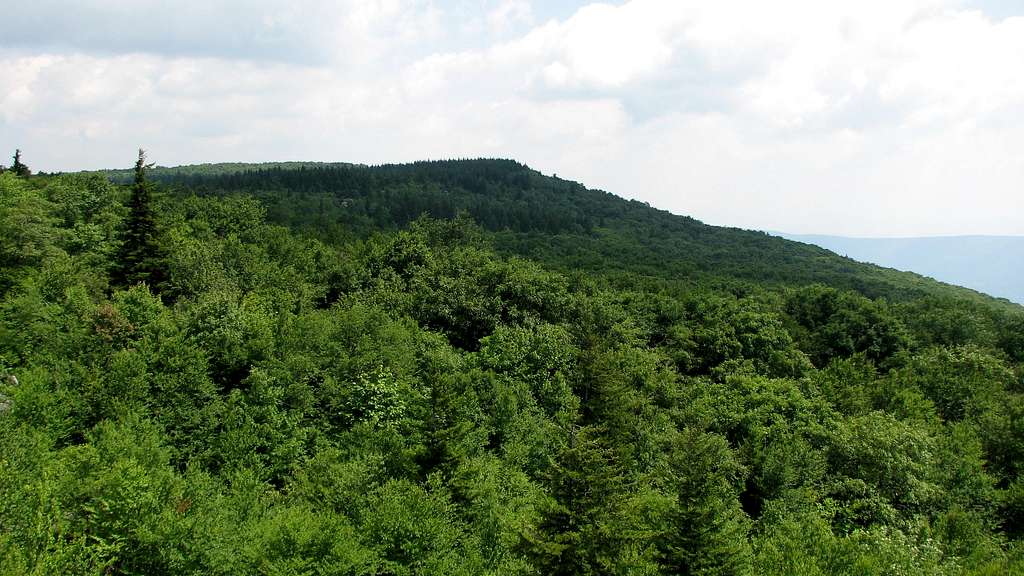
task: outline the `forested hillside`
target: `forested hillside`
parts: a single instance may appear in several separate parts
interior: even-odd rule
[[[904,300],[932,294],[992,304],[994,300],[918,276],[860,264],[816,247],[787,241],[759,232],[711,226],[555,177],[548,177],[510,160],[430,161],[404,165],[367,166],[346,164],[287,163],[283,164],[218,164],[155,169],[151,177],[165,183],[182,196],[246,194],[258,198],[268,208],[268,220],[334,243],[360,237],[374,231],[399,229],[424,214],[448,220],[465,210],[483,229],[497,233],[491,238],[498,252],[527,257],[564,270],[581,269],[602,274],[622,272],[697,284],[724,281],[731,285],[802,285],[817,282],[857,291],[868,296]],[[120,183],[130,180],[130,171],[113,171],[102,173]]]
[[[855,263],[824,250],[751,232],[711,227],[502,161],[441,162],[379,167],[340,165],[164,169],[148,172],[143,158],[128,174],[39,176],[0,173],[0,572],[14,574],[416,574],[994,575],[1024,573],[1024,314],[1021,307],[912,275]]]

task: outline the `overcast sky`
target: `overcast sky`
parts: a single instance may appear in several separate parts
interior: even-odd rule
[[[593,3],[558,0],[289,0],[275,1],[38,0],[5,6],[0,44],[0,146],[22,149],[30,168],[49,171],[131,166],[140,145],[161,165],[225,161],[319,160],[376,163],[459,157],[509,157],[550,173],[714,224],[792,232],[876,236],[960,234],[1024,234],[1024,3],[1014,0],[703,1],[657,0]]]

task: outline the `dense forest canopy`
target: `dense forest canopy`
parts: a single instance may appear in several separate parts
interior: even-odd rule
[[[48,176],[0,173],[0,572],[15,574],[779,574],[1024,574],[1024,370],[1024,310],[1013,304],[904,273],[856,263],[823,250],[754,232],[712,227],[500,160],[454,161],[375,167],[337,164],[229,165],[149,170],[142,153],[134,171]]]

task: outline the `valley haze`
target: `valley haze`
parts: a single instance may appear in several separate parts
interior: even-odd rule
[[[822,247],[853,259],[899,270],[915,272],[944,282],[974,289],[994,296],[1008,299],[1019,304],[1024,304],[1024,236],[951,236],[904,238],[861,238],[825,235],[789,234],[781,232],[771,232],[781,237]]]

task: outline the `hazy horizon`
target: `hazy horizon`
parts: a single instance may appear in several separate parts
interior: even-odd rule
[[[886,238],[862,238],[815,234],[791,234],[771,233],[787,239],[816,245],[855,260],[904,271],[909,271],[944,282],[966,287],[1024,305],[1024,236],[997,236],[975,235]]]
[[[1007,234],[1003,235],[997,234],[961,234],[906,236],[851,236],[832,234],[826,232],[816,233],[790,233],[783,231],[764,230],[764,232],[774,235],[784,235],[805,237],[809,238],[818,237],[822,237],[839,238],[853,240],[910,240],[972,238],[993,238],[1024,239],[1024,234]]]

